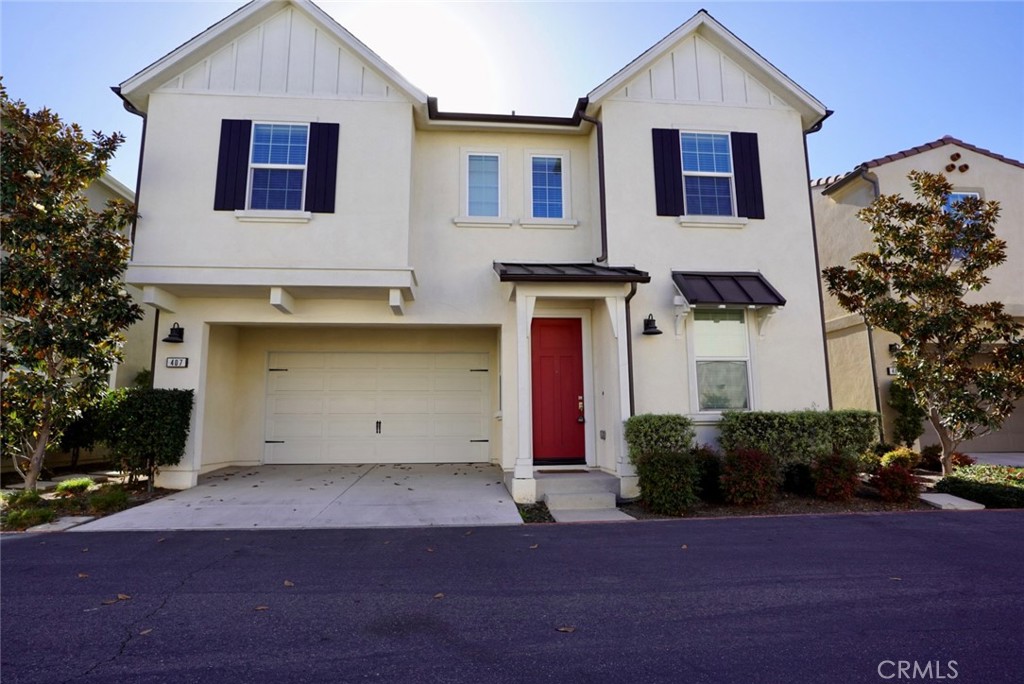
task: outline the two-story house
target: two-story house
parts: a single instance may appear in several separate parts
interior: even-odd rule
[[[127,278],[161,314],[155,385],[196,389],[193,425],[183,463],[160,474],[163,486],[189,487],[202,472],[233,464],[480,462],[498,465],[516,501],[534,500],[537,470],[590,469],[619,477],[622,497],[638,494],[623,438],[623,421],[635,412],[671,412],[693,416],[703,441],[712,441],[722,410],[827,408],[826,365],[804,139],[828,114],[824,106],[702,10],[594,90],[563,118],[447,112],[308,0],[253,1],[124,82],[117,90],[127,106],[146,120],[136,241]]]
[[[857,218],[858,211],[882,195],[899,195],[911,201],[915,197],[907,176],[912,169],[944,174],[953,186],[952,202],[968,195],[1001,202],[1001,215],[995,231],[1007,244],[1007,260],[990,272],[991,282],[980,291],[968,295],[969,302],[998,301],[1019,321],[1024,321],[1024,198],[1020,195],[1024,184],[1024,164],[946,135],[938,140],[862,163],[849,173],[814,181],[812,187],[821,266],[847,265],[855,254],[874,250],[870,228]],[[890,347],[900,340],[890,332],[867,328],[860,317],[847,312],[826,292],[825,311],[833,405],[837,408],[858,408],[881,411],[885,438],[892,441],[895,412],[889,405],[890,388],[893,380]],[[961,450],[973,453],[1024,451],[1024,410],[1016,410],[998,432],[961,444]],[[921,445],[938,444],[938,437],[926,420]]]

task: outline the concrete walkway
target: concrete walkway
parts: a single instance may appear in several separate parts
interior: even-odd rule
[[[267,466],[222,469],[201,477],[198,486],[75,528],[71,531],[188,530],[230,529],[276,529],[510,525],[522,524],[518,510],[502,481],[501,471],[497,466],[481,464],[430,464],[422,465],[335,465]]]

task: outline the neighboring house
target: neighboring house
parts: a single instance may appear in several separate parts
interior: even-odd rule
[[[852,172],[812,182],[812,190],[821,266],[846,265],[855,254],[874,249],[868,226],[857,219],[856,213],[880,195],[898,194],[912,201],[915,196],[906,175],[913,170],[943,173],[954,187],[952,199],[969,194],[1001,203],[1001,215],[996,227],[997,235],[1007,242],[1007,261],[990,272],[991,282],[981,292],[969,294],[969,301],[1002,301],[1007,312],[1024,323],[1024,163],[979,148],[947,135],[939,140],[860,164]],[[862,408],[882,411],[885,439],[892,441],[895,412],[888,406],[891,362],[889,347],[899,341],[895,335],[879,329],[867,330],[862,319],[842,309],[834,297],[826,293],[825,310],[833,407],[838,408]],[[999,432],[960,445],[964,452],[1008,452],[1024,450],[1024,410],[1016,410]],[[937,444],[939,439],[928,423],[920,444]]]
[[[151,367],[154,336],[154,321],[157,313],[150,307],[144,307],[144,317],[125,331],[124,359],[111,374],[110,387],[114,388],[131,387],[138,373]],[[110,200],[120,200],[131,203],[135,202],[135,193],[110,175],[104,175],[85,189],[84,194],[91,208],[96,211],[102,211]],[[138,303],[142,304],[142,293],[140,289],[126,284],[126,289]]]
[[[516,501],[534,500],[537,469],[596,469],[619,477],[623,497],[638,495],[637,479],[625,451],[622,422],[634,412],[671,412],[693,416],[703,441],[713,441],[722,410],[827,408],[828,392],[804,139],[828,114],[823,105],[702,11],[594,90],[566,118],[445,112],[315,5],[305,0],[250,3],[121,84],[117,92],[147,122],[136,245],[127,278],[160,313],[159,339],[178,323],[184,343],[157,342],[156,386],[195,389],[195,415],[182,465],[161,473],[162,486],[190,487],[200,473],[233,464],[475,462],[498,464]],[[642,335],[655,321],[665,335]]]

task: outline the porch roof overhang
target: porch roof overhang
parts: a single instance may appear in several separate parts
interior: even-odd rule
[[[672,281],[689,306],[735,306],[758,307],[777,307],[785,305],[786,300],[768,281],[763,275],[757,272],[694,272],[672,271]]]
[[[501,282],[566,283],[647,283],[651,280],[649,273],[632,267],[625,266],[619,267],[603,266],[591,263],[532,263],[494,262],[493,266]]]

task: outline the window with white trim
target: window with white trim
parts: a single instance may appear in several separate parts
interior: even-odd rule
[[[685,204],[688,214],[718,216],[735,216],[733,199],[733,173],[729,134],[722,134],[681,132],[680,137]]]
[[[980,193],[976,192],[961,192],[954,191],[949,194],[942,210],[947,213],[953,211],[955,205],[968,198],[980,199]],[[957,260],[962,260],[966,258],[967,254],[966,250],[955,247],[952,251],[953,258]]]
[[[748,410],[751,404],[749,374],[750,368],[749,341],[745,309],[695,309],[693,313],[694,371],[698,409],[702,412],[730,410]]]
[[[260,210],[302,211],[306,172],[309,125],[303,124],[253,123],[250,160],[249,195],[249,209]]]
[[[546,155],[533,155],[530,160],[531,164],[531,214],[533,218],[554,219],[561,219],[565,218],[564,201],[564,189],[563,160],[562,156]]]
[[[501,215],[500,185],[500,156],[496,154],[470,153],[467,158],[467,217],[491,217],[496,218]]]

